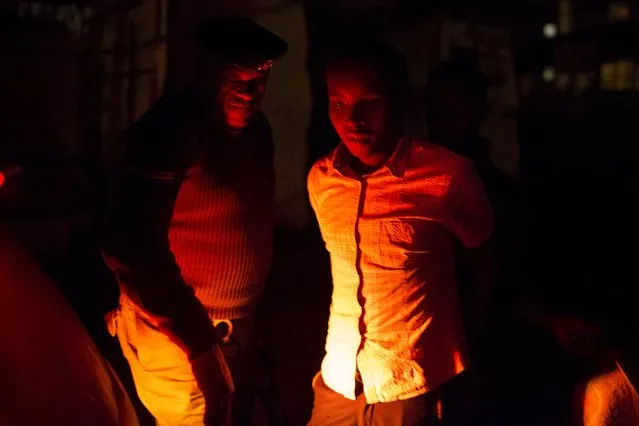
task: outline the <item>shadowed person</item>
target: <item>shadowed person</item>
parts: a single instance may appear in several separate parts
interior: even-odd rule
[[[197,27],[196,36],[200,50],[198,78],[188,89],[162,97],[126,133],[126,173],[111,221],[110,237],[104,246],[104,256],[121,286],[120,308],[109,316],[110,329],[117,335],[130,366],[140,399],[161,425],[181,425],[222,424],[226,421],[231,403],[233,424],[250,425],[257,380],[254,310],[267,278],[271,262],[274,224],[274,148],[270,126],[260,107],[272,66],[287,50],[287,42],[245,17],[210,18]]]
[[[0,425],[135,426],[139,424],[132,404],[121,383],[110,366],[104,359],[78,317],[64,297],[22,244],[4,226],[0,226],[0,339],[3,343],[0,349],[0,374],[2,378],[0,389]],[[5,187],[11,184],[11,177],[19,171],[18,167],[0,166],[0,198]]]

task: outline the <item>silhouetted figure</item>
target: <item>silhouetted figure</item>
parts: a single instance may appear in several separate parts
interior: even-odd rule
[[[519,194],[516,180],[496,166],[490,157],[491,141],[481,136],[479,131],[487,111],[487,85],[485,77],[477,65],[470,61],[458,60],[451,60],[439,64],[431,73],[426,84],[425,99],[428,128],[430,140],[472,160],[482,181],[495,213],[495,233],[498,261],[498,287],[511,286],[517,280],[516,273],[518,246],[517,237],[520,233],[520,213]]]
[[[532,401],[527,392],[514,387],[529,379],[527,363],[536,356],[525,353],[527,345],[538,341],[536,336],[529,335],[513,311],[521,300],[527,297],[522,285],[520,266],[521,247],[524,237],[524,219],[519,185],[516,180],[495,166],[490,156],[491,141],[480,135],[480,127],[488,111],[487,83],[485,77],[477,65],[469,60],[456,59],[441,63],[432,72],[427,81],[425,93],[426,116],[430,140],[472,160],[483,183],[484,188],[494,210],[495,228],[493,236],[496,256],[495,263],[492,304],[488,316],[490,325],[477,333],[473,333],[471,313],[476,303],[474,293],[467,289],[472,282],[471,271],[462,253],[458,255],[457,272],[466,318],[470,333],[470,347],[476,375],[478,379],[476,391],[486,410],[494,410],[497,417],[503,417],[503,424],[511,424],[512,419],[506,412],[527,412],[536,403],[517,405],[509,398],[515,398],[519,402]],[[542,345],[538,345],[539,353],[552,359],[552,354]],[[486,424],[491,424],[492,420],[485,418]]]
[[[340,40],[342,45],[329,50],[326,75],[330,105],[328,114],[342,142],[336,149],[316,162],[308,176],[309,196],[331,259],[333,292],[324,361],[313,385],[315,396],[310,425],[412,425],[439,424],[442,418],[451,418],[443,388],[454,384],[454,379],[465,370],[467,363],[464,332],[454,271],[453,246],[457,240],[470,250],[477,261],[477,282],[481,283],[483,248],[492,231],[492,211],[471,161],[440,146],[416,139],[404,133],[401,126],[402,104],[407,86],[407,70],[404,57],[392,47],[377,40]],[[483,300],[478,292],[477,304]]]
[[[271,67],[287,50],[287,42],[246,18],[227,17],[205,20],[195,32],[201,50],[198,79],[187,90],[163,97],[126,133],[127,151],[127,168],[119,200],[115,208],[110,237],[104,249],[105,257],[121,285],[121,306],[110,318],[131,368],[140,399],[160,423],[180,425],[223,424],[234,388],[232,419],[235,425],[250,424],[257,381],[254,309],[267,278],[271,261],[274,223],[274,149],[270,125],[260,109]]]
[[[0,389],[0,425],[135,426],[139,424],[132,404],[121,383],[108,363],[104,360],[90,336],[67,301],[20,242],[6,229],[0,226],[0,339],[3,343],[0,349],[0,374],[2,378]],[[12,167],[0,167],[0,195],[11,176],[20,168]]]
[[[562,182],[558,180],[536,200],[537,209],[536,220],[530,225],[532,237],[525,256],[524,271],[530,287],[535,289],[538,323],[554,336],[569,357],[575,382],[581,381],[574,400],[576,417],[592,426],[637,424],[639,417],[639,398],[636,393],[639,385],[639,356],[637,306],[634,288],[637,273],[636,250],[631,242],[639,238],[636,220],[638,214],[634,191],[629,191],[606,180],[582,174]]]

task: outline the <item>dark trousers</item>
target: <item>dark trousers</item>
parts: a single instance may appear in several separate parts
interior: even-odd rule
[[[314,406],[308,426],[424,426],[441,425],[440,415],[441,401],[437,392],[433,392],[407,400],[385,403],[367,404],[363,394],[360,390],[355,401],[349,399],[330,389],[319,375],[313,386],[314,392]]]
[[[253,419],[255,401],[263,374],[261,370],[257,354],[255,320],[253,316],[231,320],[233,330],[228,342],[220,346],[232,373],[236,389],[233,398],[231,418],[234,426],[251,426]]]

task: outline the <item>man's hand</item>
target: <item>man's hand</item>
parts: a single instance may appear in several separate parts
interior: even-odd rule
[[[210,350],[196,357],[192,362],[192,371],[204,396],[205,402],[205,426],[226,426],[231,424],[230,414],[233,394],[235,390],[233,380],[228,366],[220,349],[217,345]]]

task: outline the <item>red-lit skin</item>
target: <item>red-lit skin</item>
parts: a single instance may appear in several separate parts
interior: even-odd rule
[[[0,188],[2,187],[5,181],[5,177],[3,173],[1,171],[0,174]]]
[[[391,155],[397,144],[401,135],[401,124],[399,107],[397,102],[398,94],[389,93],[389,86],[382,81],[378,72],[370,67],[358,63],[346,64],[328,64],[326,77],[329,99],[329,115],[332,123],[338,135],[348,150],[361,166],[369,169],[378,167],[385,163]]]
[[[220,65],[215,76],[217,89],[215,95],[216,106],[215,110],[216,120],[220,121],[231,130],[240,130],[248,125],[259,109],[265,92],[268,75],[254,70],[246,69],[230,65]]]

